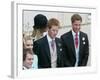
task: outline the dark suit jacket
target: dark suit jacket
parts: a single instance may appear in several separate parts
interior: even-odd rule
[[[33,49],[34,53],[38,56],[38,67],[41,68],[51,68],[51,58],[50,53],[49,44],[47,38],[47,36],[44,37],[34,42]],[[61,60],[62,62],[61,58],[62,59],[60,55],[61,55],[62,51],[62,46],[61,48],[62,44],[61,46],[61,40],[57,38],[55,38],[56,45],[57,49],[57,67],[62,67],[62,63]]]
[[[64,53],[63,54],[64,62],[64,66],[67,67],[75,66],[76,59],[75,55],[76,56],[75,48],[74,45],[74,41],[72,33],[72,31],[69,31],[69,32],[62,35],[61,37],[63,48]],[[80,38],[79,52],[79,59],[78,66],[86,66],[88,60],[89,52],[89,44],[87,34],[80,31],[79,40]]]

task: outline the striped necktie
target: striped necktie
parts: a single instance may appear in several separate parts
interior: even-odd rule
[[[78,48],[78,33],[76,33],[75,38],[75,47]]]
[[[52,39],[51,44],[52,49],[54,52],[55,45],[54,47],[55,43],[54,45],[55,41],[53,40]]]

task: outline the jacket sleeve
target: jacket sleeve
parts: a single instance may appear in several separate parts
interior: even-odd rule
[[[88,61],[89,51],[89,45],[88,36],[86,34],[86,43],[84,47],[84,56],[82,62],[82,66],[86,66]]]
[[[68,67],[71,66],[66,54],[67,54],[67,49],[65,45],[64,38],[62,35],[61,37],[62,49],[62,53],[63,65],[64,67]]]
[[[33,45],[33,51],[37,56],[39,53],[39,45],[38,41],[35,41]]]

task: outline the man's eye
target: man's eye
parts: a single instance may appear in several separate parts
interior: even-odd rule
[[[33,44],[27,44],[27,46],[33,46]]]
[[[27,46],[30,46],[28,43]]]
[[[33,58],[29,59],[27,60],[33,60]]]

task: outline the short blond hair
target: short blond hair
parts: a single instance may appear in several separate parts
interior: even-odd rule
[[[30,40],[32,40],[32,37],[30,36],[25,36],[24,39],[25,41]]]

